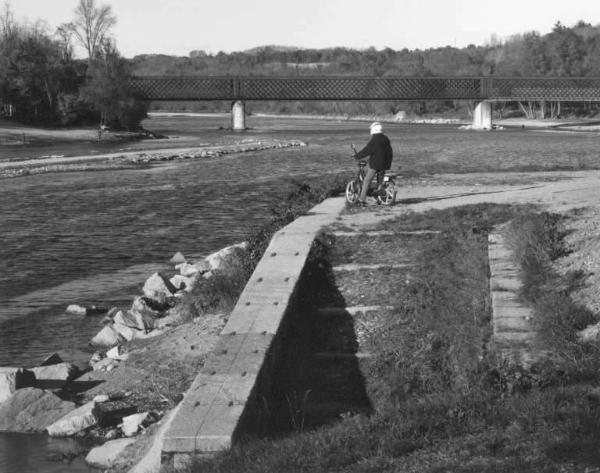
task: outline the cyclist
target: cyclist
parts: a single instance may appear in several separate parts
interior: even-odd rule
[[[380,171],[390,170],[393,154],[391,144],[387,136],[383,134],[382,126],[380,122],[375,122],[370,125],[370,130],[371,138],[365,147],[353,156],[357,159],[361,159],[369,156],[368,167],[363,183],[360,195],[356,204],[362,205],[366,205],[366,197],[369,186],[374,176]]]

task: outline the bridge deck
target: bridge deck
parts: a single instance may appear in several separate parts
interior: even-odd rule
[[[140,99],[147,100],[242,100],[246,101],[261,100],[314,100],[341,101],[364,100],[475,100],[508,101],[546,100],[551,101],[600,101],[600,77],[581,78],[551,77],[526,78],[520,77],[390,77],[344,76],[256,76],[234,77],[204,76],[132,76],[129,84]]]

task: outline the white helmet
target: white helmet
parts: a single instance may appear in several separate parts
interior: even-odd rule
[[[374,135],[372,134],[382,133],[382,126],[380,122],[375,122],[370,125],[370,134]]]

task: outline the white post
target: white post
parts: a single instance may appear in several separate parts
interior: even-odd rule
[[[487,101],[483,101],[478,103],[473,112],[473,121],[472,128],[476,130],[492,130],[492,103]]]
[[[245,105],[243,101],[239,100],[232,103],[232,129],[235,131],[246,130],[245,121]]]

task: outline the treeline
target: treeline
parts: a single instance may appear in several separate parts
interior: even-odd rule
[[[94,49],[86,60],[75,59],[73,52],[73,35],[78,32],[74,23],[64,25],[54,34],[49,33],[47,26],[42,22],[32,24],[16,22],[7,3],[0,15],[0,116],[11,117],[22,122],[55,126],[91,124],[122,129],[137,129],[142,118],[146,116],[146,105],[136,100],[127,88],[127,78],[130,73],[130,65],[118,52],[111,41],[104,37],[98,37]],[[81,0],[80,5],[91,8],[90,12],[98,11],[92,0]]]
[[[307,49],[268,46],[242,52],[210,54],[200,51],[192,51],[188,57],[149,55],[137,56],[130,61],[133,73],[141,75],[280,75],[358,75],[381,76],[459,76],[463,75],[532,76],[600,76],[600,27],[581,21],[569,28],[558,22],[549,34],[544,35],[534,32],[513,36],[505,41],[491,40],[488,44],[480,46],[470,45],[465,48],[445,47],[422,50],[395,50],[388,48],[379,51],[373,48],[358,50],[345,48]],[[334,113],[394,113],[400,109],[419,114],[430,112],[469,113],[469,104],[463,102],[375,103],[273,103],[250,104],[252,108],[268,111]],[[532,116],[556,116],[560,111],[572,114],[593,113],[596,108],[588,104],[563,104],[562,109],[555,104],[543,103],[497,104],[497,111],[508,114],[513,110]],[[207,110],[225,106],[221,104],[193,103],[184,104],[154,103],[154,108],[179,108],[183,106],[190,110]]]

